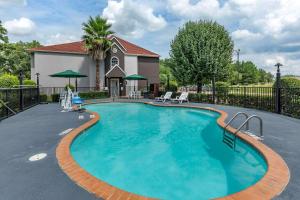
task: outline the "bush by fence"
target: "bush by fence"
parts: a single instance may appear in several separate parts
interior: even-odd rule
[[[213,100],[213,93],[211,88],[207,88],[200,93],[189,93],[189,99],[191,102],[206,103],[213,103],[251,108],[272,112],[276,112],[276,89],[272,87],[217,87],[215,91],[215,103]],[[282,114],[294,117],[300,118],[300,88],[281,88],[280,90],[281,110]]]
[[[94,91],[96,92],[80,92],[79,95],[81,98],[86,99],[95,99],[108,98],[109,96],[108,92],[100,92]]]
[[[96,92],[80,92],[79,95],[82,99],[96,99],[107,98],[109,97],[108,92],[98,91],[94,91]],[[51,97],[51,101],[54,102],[59,102],[59,100],[60,94],[52,94]]]

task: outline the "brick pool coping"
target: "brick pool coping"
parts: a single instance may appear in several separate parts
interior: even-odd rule
[[[73,130],[61,140],[56,149],[56,156],[60,167],[74,182],[97,197],[112,200],[138,200],[155,199],[153,198],[147,197],[128,192],[113,186],[97,178],[90,174],[78,165],[71,155],[70,148],[76,137],[95,124],[100,120],[99,113],[88,111],[89,113],[94,115],[95,117],[79,127]],[[284,160],[274,151],[262,143],[242,132],[238,132],[237,136],[242,140],[249,144],[259,152],[264,158],[268,166],[267,172],[265,174],[257,183],[241,191],[224,197],[218,198],[220,200],[234,200],[241,199],[245,200],[262,199],[272,199],[281,193],[285,188],[289,181],[290,177],[289,169]],[[222,115],[218,118],[217,123],[224,128],[226,124],[225,120],[227,117],[227,112],[208,107],[201,107],[190,105],[163,105],[143,102],[146,104],[164,107],[174,107],[191,108],[207,110],[220,113]],[[228,125],[227,130],[233,134],[236,130],[236,129]]]

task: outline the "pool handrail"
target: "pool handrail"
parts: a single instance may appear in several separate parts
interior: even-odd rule
[[[249,124],[247,120],[249,117],[247,113],[243,112],[239,112],[235,114],[229,121],[229,122],[225,125],[224,130],[225,133],[226,129],[236,117],[240,115],[244,115],[246,118],[247,123],[246,127],[247,131],[249,128]]]
[[[241,124],[239,128],[235,131],[234,135],[236,135],[245,125],[246,123],[248,127],[249,124],[249,121],[254,118],[258,119],[259,121],[260,127],[259,131],[260,129],[260,138],[263,138],[263,122],[262,118],[256,115],[251,115],[253,116],[248,117],[245,122]],[[249,128],[249,126],[247,129],[248,132]]]

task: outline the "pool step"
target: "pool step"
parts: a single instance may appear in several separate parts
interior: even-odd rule
[[[233,149],[235,149],[235,146],[236,136],[232,134],[225,132],[224,131],[223,138],[223,142],[228,146]]]

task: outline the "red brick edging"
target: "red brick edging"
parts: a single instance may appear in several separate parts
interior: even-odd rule
[[[78,165],[71,155],[70,148],[73,141],[78,136],[85,130],[92,126],[100,120],[100,116],[95,112],[89,112],[89,113],[93,114],[95,117],[79,127],[73,130],[61,140],[56,149],[56,156],[60,167],[74,182],[89,192],[96,195],[98,197],[110,200],[140,200],[153,199],[128,192],[113,186],[97,178],[90,174]],[[262,179],[255,184],[241,191],[224,197],[218,198],[220,200],[234,200],[241,199],[245,200],[262,199],[271,199],[281,193],[289,182],[290,175],[288,167],[281,157],[271,149],[262,143],[247,135],[240,132],[237,135],[238,137],[252,146],[258,151],[260,152],[267,162],[268,168],[266,173]],[[158,105],[150,103],[146,103],[154,106],[175,107],[180,107],[201,109],[208,110],[220,113],[221,115],[216,122],[222,127],[226,126],[224,120],[227,118],[227,113],[223,111],[207,107],[199,107],[188,105],[179,106],[175,105]],[[226,128],[232,133],[237,129],[231,127]]]

